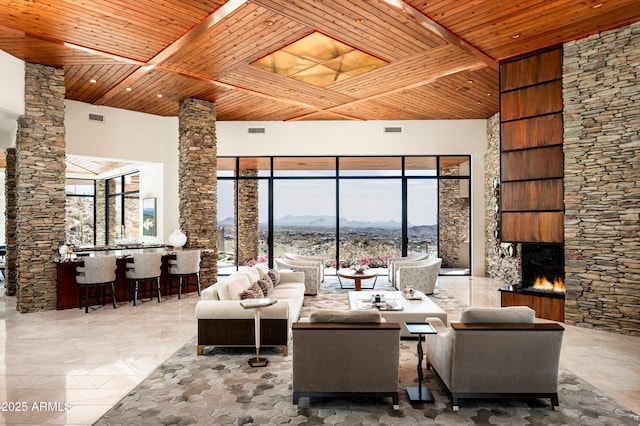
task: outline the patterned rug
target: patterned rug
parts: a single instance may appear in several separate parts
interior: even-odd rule
[[[102,417],[95,425],[276,425],[280,424],[383,425],[437,424],[478,425],[640,425],[640,416],[621,406],[564,368],[559,371],[559,387],[560,411],[552,411],[548,399],[462,400],[459,412],[453,412],[447,390],[431,370],[425,371],[425,385],[430,388],[435,398],[435,403],[410,403],[405,392],[406,386],[416,386],[416,341],[401,340],[400,371],[400,411],[393,410],[390,398],[301,398],[297,407],[292,404],[292,385],[291,351],[285,358],[280,349],[264,349],[260,351],[270,360],[266,368],[251,368],[246,361],[255,354],[248,349],[208,348],[203,356],[196,356],[196,338],[194,337]],[[317,296],[306,298],[303,316],[318,308],[348,309],[347,288],[342,289],[337,282],[328,279]],[[448,312],[456,314],[463,305],[442,291],[437,291],[431,298]],[[378,280],[375,288],[382,291],[392,289],[383,277]]]

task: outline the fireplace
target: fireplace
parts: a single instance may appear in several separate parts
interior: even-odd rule
[[[562,244],[521,243],[521,284],[507,286],[501,289],[501,306],[525,305],[530,307],[536,311],[536,316],[557,321],[564,321],[564,301],[565,297],[564,276],[564,248]]]

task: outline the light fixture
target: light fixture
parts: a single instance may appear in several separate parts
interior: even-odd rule
[[[265,26],[273,26],[274,24],[275,23],[271,20],[265,20],[264,23]]]
[[[363,18],[359,18],[355,20],[356,23],[361,24],[365,23],[367,21]]]
[[[126,89],[124,90],[128,91],[132,91],[132,88],[130,87],[126,87]]]
[[[603,6],[603,3],[599,3],[595,4],[591,7],[594,9],[595,9],[599,8]]]
[[[318,87],[325,87],[348,78],[368,72],[388,64],[388,62],[368,54],[318,32],[313,33],[251,63],[254,67]]]
[[[158,99],[159,98],[162,98],[164,96],[161,94],[157,94]]]
[[[94,84],[97,83],[97,80],[93,79],[90,79],[90,83]]]
[[[516,39],[520,37],[522,35],[519,33],[515,33],[517,34],[513,34],[511,37],[512,39]]]

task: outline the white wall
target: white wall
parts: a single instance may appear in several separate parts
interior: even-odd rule
[[[157,219],[158,233],[157,237],[140,237],[144,242],[165,242],[172,231],[178,228],[179,219],[178,202],[178,122],[176,117],[163,117],[103,106],[95,106],[81,102],[66,100],[65,105],[65,123],[67,154],[137,162],[142,162],[136,168],[141,171],[141,179],[140,198],[157,197]],[[104,122],[89,121],[88,117],[90,113],[104,116]]]
[[[0,50],[0,149],[4,149],[11,146],[15,145],[15,141],[17,126],[17,120],[19,116],[24,114],[24,77],[25,69],[24,62]]]

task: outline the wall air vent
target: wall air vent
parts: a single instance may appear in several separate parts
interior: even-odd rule
[[[401,133],[403,132],[403,128],[399,126],[390,126],[392,127],[385,126],[384,129],[384,133],[387,134],[397,133]]]
[[[249,127],[248,130],[248,134],[264,134],[266,133],[266,129],[263,127]]]
[[[89,121],[99,122],[103,122],[105,121],[105,117],[102,115],[98,114],[94,114],[90,113],[89,116]]]

